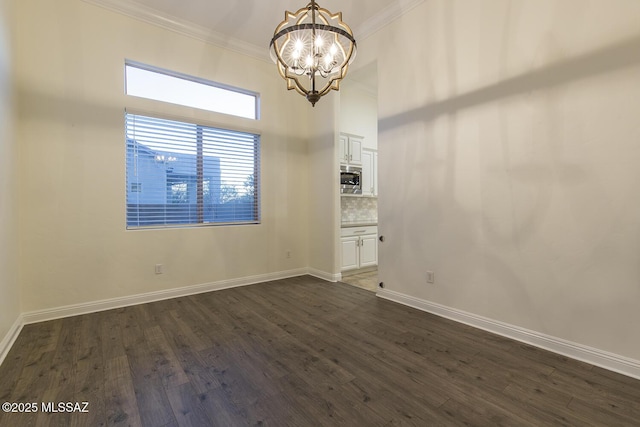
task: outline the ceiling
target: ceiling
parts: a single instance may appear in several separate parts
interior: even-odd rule
[[[267,46],[277,24],[284,19],[284,11],[288,10],[293,12],[305,6],[308,0],[239,0],[235,1],[223,0],[134,0],[140,4],[155,9],[167,15],[185,20],[203,27],[208,27],[227,36],[233,37],[258,46]],[[389,0],[344,1],[336,0],[320,0],[319,5],[333,12],[342,11],[344,20],[353,28],[357,27],[389,5]]]
[[[105,0],[83,0],[125,14],[135,18],[201,39],[211,43],[269,61],[268,46],[275,28],[284,18],[286,10],[293,12],[308,5],[308,0]],[[352,28],[356,40],[361,40],[425,0],[320,0],[318,4],[334,13],[341,11],[345,22]]]

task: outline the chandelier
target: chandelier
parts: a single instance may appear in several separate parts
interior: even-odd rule
[[[279,73],[287,82],[287,89],[294,89],[309,100],[313,107],[320,98],[331,90],[339,90],[340,81],[346,76],[349,64],[355,59],[356,42],[349,26],[342,21],[342,12],[333,14],[326,9],[320,7],[312,0],[308,5],[294,13],[286,11],[284,20],[276,28],[270,43],[271,57],[277,65]]]

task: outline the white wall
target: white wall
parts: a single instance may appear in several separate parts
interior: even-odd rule
[[[340,104],[338,93],[332,91],[318,102],[310,113],[313,117],[309,124],[310,137],[309,144],[309,234],[308,238],[309,250],[309,266],[316,275],[325,279],[334,281],[338,279],[340,273],[339,252],[339,235],[340,213],[338,143],[337,130],[339,118]]]
[[[16,54],[19,113],[21,240],[23,247],[20,262],[23,303],[25,312],[246,277],[303,269],[308,266],[308,196],[299,183],[307,180],[307,131],[305,99],[289,92],[271,64],[217,48],[197,40],[138,21],[78,0],[32,0],[17,2],[19,50]],[[124,108],[260,132],[262,152],[262,225],[139,231],[125,231],[125,167],[123,118]],[[125,58],[259,92],[262,100],[262,119],[258,122],[187,109],[128,97],[123,94],[123,66]],[[164,263],[165,275],[154,275],[154,264]]]
[[[17,321],[20,313],[20,296],[18,276],[18,255],[19,245],[17,229],[18,219],[17,196],[17,145],[13,129],[12,65],[12,35],[10,29],[12,6],[8,0],[1,0],[0,5],[0,342],[11,338],[9,335]]]
[[[18,245],[17,222],[18,217],[17,200],[17,145],[13,131],[12,70],[12,36],[9,32],[9,28],[11,12],[9,0],[0,0],[0,343],[11,338],[9,335],[20,314],[20,297],[18,277]],[[0,345],[0,357],[3,349]]]
[[[363,144],[363,148],[377,149],[378,142],[377,121],[378,117],[377,106],[377,94],[370,92],[375,89],[364,88],[357,82],[349,81],[349,74],[345,79],[341,86],[340,93],[340,107],[339,128],[340,132],[347,133],[364,137]]]
[[[380,248],[380,278],[389,290],[640,361],[640,342],[636,326],[640,324],[640,198],[638,194],[640,151],[640,2],[627,0],[605,1],[492,1],[431,0],[360,44],[359,59],[377,56],[379,77],[380,231],[387,238]],[[436,285],[426,285],[426,269],[435,271]]]

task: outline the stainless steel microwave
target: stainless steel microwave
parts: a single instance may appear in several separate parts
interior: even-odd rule
[[[358,167],[342,165],[340,167],[340,188],[341,194],[352,194],[357,195],[362,194],[361,182],[362,174],[362,169]]]

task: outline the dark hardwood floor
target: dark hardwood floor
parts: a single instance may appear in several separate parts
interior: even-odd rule
[[[481,426],[507,425],[640,426],[640,385],[639,381],[378,298],[373,293],[343,284],[334,284],[306,276],[40,323],[25,326],[0,369],[0,402],[36,403],[37,413],[0,413],[0,426],[99,426],[103,425],[164,426],[238,426],[253,425],[298,426],[476,425]],[[87,412],[43,412],[51,402],[88,402]]]

